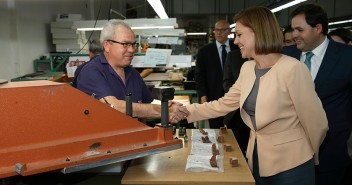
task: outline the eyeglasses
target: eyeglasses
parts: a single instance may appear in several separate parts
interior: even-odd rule
[[[121,45],[125,48],[131,47],[131,45],[133,49],[137,49],[139,44],[135,42],[131,43],[127,42],[120,42],[113,40],[106,40],[109,42],[116,43]]]
[[[228,28],[224,29],[214,29],[213,33],[214,31],[214,33],[218,33],[222,34],[226,32],[226,31],[230,29]]]

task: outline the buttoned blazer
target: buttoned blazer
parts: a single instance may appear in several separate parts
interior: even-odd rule
[[[223,71],[221,65],[221,61],[215,41],[214,43],[208,44],[200,48],[198,51],[195,70],[195,78],[198,97],[207,96],[209,101],[218,99],[224,95],[224,90],[222,86],[223,76]],[[230,39],[229,43],[231,51],[235,49],[235,46]]]
[[[273,175],[293,168],[311,159],[315,153],[315,162],[318,163],[317,157],[319,152],[319,147],[324,138],[328,128],[326,116],[321,103],[314,89],[314,85],[308,70],[304,64],[289,56],[283,55],[271,69],[264,75],[260,79],[255,115],[256,123],[256,129],[254,128],[249,115],[243,109],[243,104],[247,98],[253,87],[256,78],[255,73],[255,61],[249,61],[244,63],[241,69],[240,76],[236,82],[224,96],[218,100],[201,104],[192,104],[186,107],[190,112],[187,121],[190,122],[222,116],[229,112],[239,108],[241,113],[241,116],[245,123],[251,130],[250,137],[246,154],[250,168],[252,169],[252,159],[255,140],[257,143],[258,159],[260,176],[264,177]]]
[[[339,168],[347,166],[351,164],[351,160],[348,155],[347,148],[347,141],[352,129],[352,46],[338,43],[330,39],[328,46],[315,80],[314,79],[315,89],[320,99],[321,100],[329,122],[329,130],[325,140],[320,148],[320,163],[316,170],[325,171],[335,170]],[[283,53],[299,59],[301,54],[301,52],[294,46],[292,47],[286,47],[283,49]]]

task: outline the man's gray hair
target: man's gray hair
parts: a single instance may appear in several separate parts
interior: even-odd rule
[[[113,39],[113,38],[115,35],[115,33],[118,29],[115,28],[122,27],[129,29],[133,32],[130,26],[122,21],[121,20],[111,19],[113,20],[109,20],[103,27],[103,31],[102,29],[100,37],[100,42],[102,43],[106,40]]]
[[[99,40],[95,39],[94,40],[90,42],[89,49],[89,51],[96,55],[100,53],[101,51],[102,53],[103,48],[101,42]]]

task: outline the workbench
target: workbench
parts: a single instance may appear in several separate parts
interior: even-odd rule
[[[254,185],[255,183],[254,179],[243,155],[231,130],[227,128],[227,134],[223,134],[225,143],[231,144],[233,151],[231,152],[224,152],[224,173],[208,172],[185,172],[185,168],[188,155],[190,154],[191,146],[191,130],[186,130],[189,137],[189,141],[184,143],[184,148],[132,160],[126,172],[121,181],[121,184],[147,185],[147,184],[180,185],[178,184],[187,185],[211,185],[215,184],[220,185]],[[231,167],[229,163],[229,157],[237,157],[239,165],[238,167]]]

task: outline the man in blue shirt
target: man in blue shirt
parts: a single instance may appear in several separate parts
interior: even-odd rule
[[[102,51],[102,47],[99,40],[92,40],[94,41],[90,42],[89,51],[89,55],[90,61],[92,60],[99,55]],[[77,79],[81,71],[85,65],[89,63],[89,61],[86,61],[88,62],[81,64],[83,65],[78,66],[74,74],[74,78],[75,77],[72,83],[72,86],[76,88],[77,88]]]
[[[84,67],[77,79],[78,89],[90,95],[94,95],[99,101],[113,105],[114,108],[119,111],[125,113],[126,109],[125,96],[130,93],[132,94],[133,108],[133,114],[138,117],[146,117],[153,118],[160,117],[161,111],[160,105],[150,104],[153,100],[151,94],[143,80],[137,71],[130,66],[133,58],[135,49],[137,46],[134,33],[128,25],[123,22],[115,20],[111,20],[105,24],[101,33],[100,40],[103,46],[103,52],[99,56],[95,58]],[[170,112],[171,119],[177,120],[181,120],[183,115],[174,115]],[[174,103],[170,105],[172,110],[178,109],[178,104]]]

